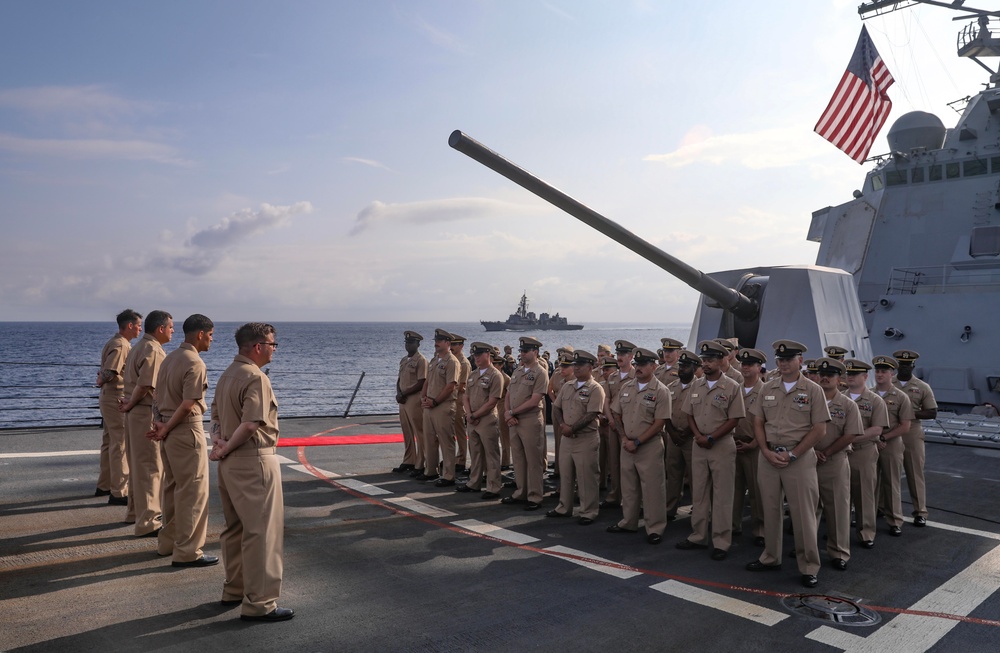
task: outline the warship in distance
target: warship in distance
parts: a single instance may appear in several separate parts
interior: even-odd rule
[[[536,314],[527,310],[528,302],[526,293],[522,293],[516,312],[511,314],[506,321],[480,321],[487,331],[493,332],[501,331],[565,330],[583,330],[583,325],[568,324],[567,318],[559,316],[559,314],[551,315],[547,313]]]

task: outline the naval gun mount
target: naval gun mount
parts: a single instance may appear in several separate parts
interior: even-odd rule
[[[851,357],[869,360],[872,355],[853,276],[843,270],[812,265],[748,268],[706,274],[658,248],[518,166],[457,129],[449,136],[449,145],[583,222],[674,276],[702,294],[688,341],[689,349],[702,339],[737,337],[741,347],[760,348],[767,353],[772,342],[786,337],[800,341],[819,357],[825,346],[836,345],[847,348]]]

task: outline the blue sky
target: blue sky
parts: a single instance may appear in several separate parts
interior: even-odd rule
[[[661,248],[707,271],[755,265],[813,263],[817,246],[804,240],[812,211],[848,200],[866,170],[811,132],[851,56],[861,25],[854,0],[787,2],[436,1],[418,2],[41,2],[0,3],[0,320],[110,320],[122,308],[165,309],[180,317],[198,311],[219,320],[502,320],[526,289],[534,309],[560,312],[575,321],[687,322],[693,317],[696,294],[658,269],[446,145],[451,130],[460,129]],[[954,57],[955,24],[950,11],[919,7],[867,21],[873,39],[896,79],[890,122],[914,108],[937,113],[949,127],[958,119],[945,103],[976,92],[986,76],[975,64]],[[872,152],[884,152],[887,126]]]

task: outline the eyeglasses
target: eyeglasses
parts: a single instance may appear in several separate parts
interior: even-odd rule
[[[273,341],[270,342],[265,341],[257,343],[259,345],[269,345],[273,347],[275,350],[278,346],[278,343]]]

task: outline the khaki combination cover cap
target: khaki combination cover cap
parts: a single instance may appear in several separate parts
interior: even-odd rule
[[[872,361],[873,366],[877,368],[880,367],[885,367],[893,369],[897,369],[898,365],[895,358],[887,356],[875,356]]]
[[[807,359],[803,360],[803,364],[807,371],[814,373],[818,371],[816,365],[816,359]]]
[[[597,357],[587,351],[581,350],[576,350],[572,357],[572,362],[575,364],[588,364],[593,365],[597,363]]]
[[[690,364],[699,367],[703,364],[699,356],[699,355],[689,350],[682,350],[679,356],[678,361],[679,364]]]
[[[539,348],[543,345],[540,341],[534,338],[526,336],[523,336],[519,338],[520,347],[525,348]]]
[[[447,340],[450,342],[452,339],[452,334],[444,329],[438,328],[435,331],[434,340]]]
[[[771,345],[775,352],[775,358],[791,358],[807,351],[807,347],[801,343],[791,340],[778,340]]]
[[[489,353],[494,354],[496,349],[491,345],[481,342],[473,342],[470,347],[472,355],[473,354]]]
[[[664,337],[666,338],[661,338],[661,342],[663,350],[671,350],[682,349],[685,344],[675,339]]]
[[[450,338],[451,343],[456,344],[462,344],[466,341],[465,337],[457,334],[451,334],[451,340]]]
[[[630,353],[636,350],[637,346],[630,342],[625,340],[615,340],[615,352],[620,354],[623,353]]]
[[[566,345],[557,349],[557,354],[571,353],[574,352],[574,347],[570,345]]]
[[[742,363],[754,364],[752,363],[764,364],[768,361],[765,354],[759,350],[755,349],[742,349],[737,356],[738,360]]]
[[[705,357],[723,357],[727,356],[730,350],[725,347],[719,340],[706,340],[700,342],[698,345],[698,351],[700,356]]]
[[[618,368],[618,364],[616,359],[610,358],[606,358],[603,362],[601,366],[603,368]]]
[[[835,345],[831,345],[824,348],[824,352],[828,357],[833,359],[842,361],[848,352],[849,351],[845,348]]]
[[[901,363],[906,362],[910,362],[914,361],[919,357],[919,353],[911,350],[899,350],[893,353],[893,357]]]
[[[844,362],[847,373],[861,373],[866,372],[872,369],[872,366],[864,361],[857,359],[846,359]]]
[[[846,367],[844,363],[836,359],[828,357],[823,357],[815,361],[815,365],[819,373],[830,372],[835,372],[838,374],[842,374],[846,372]]]
[[[717,338],[713,341],[720,344],[726,349],[727,353],[733,351],[736,347],[735,343],[733,343],[731,339],[721,338]]]
[[[636,348],[633,359],[635,363],[656,363],[660,360],[655,353],[648,349],[640,348]]]
[[[404,337],[404,340],[417,341],[423,341],[423,336],[415,331],[407,330],[403,333]]]

